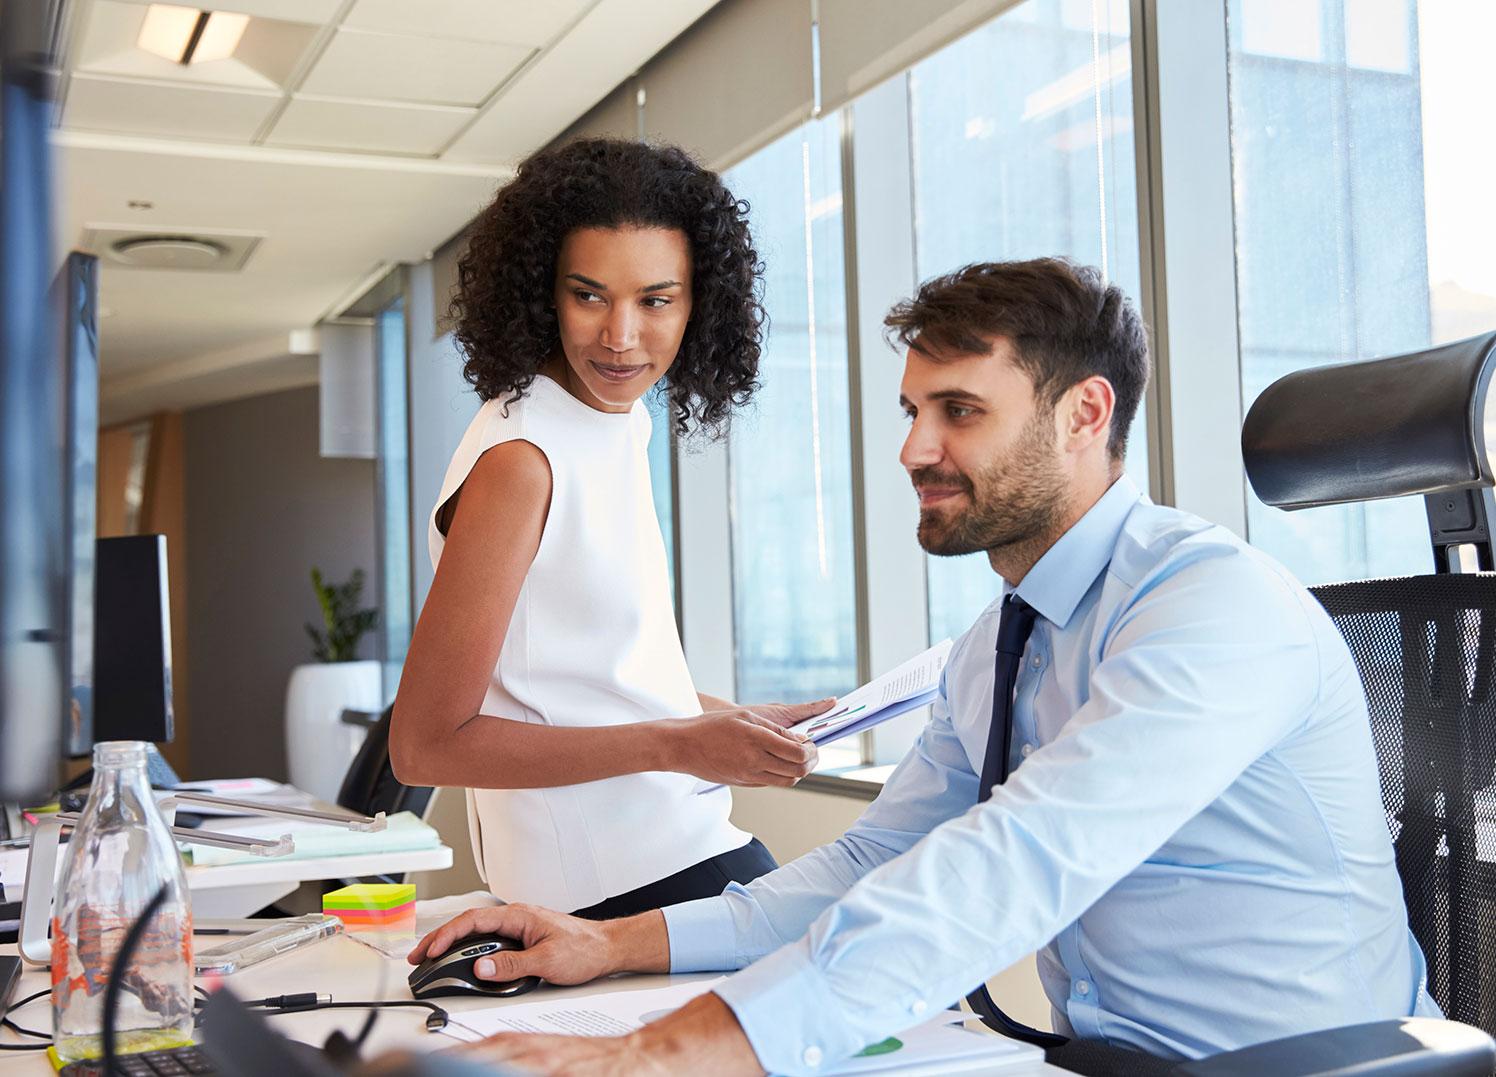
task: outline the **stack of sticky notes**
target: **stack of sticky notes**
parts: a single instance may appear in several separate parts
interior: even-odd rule
[[[413,884],[361,884],[347,886],[323,895],[323,913],[339,917],[347,928],[381,927],[414,915],[416,891]]]

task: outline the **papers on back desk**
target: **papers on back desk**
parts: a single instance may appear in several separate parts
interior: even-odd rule
[[[946,639],[901,665],[837,700],[836,705],[829,711],[790,728],[795,732],[802,733],[817,744],[825,744],[868,729],[897,715],[928,704],[936,697],[941,676],[952,647],[952,640]]]
[[[669,1013],[721,983],[721,976],[655,989],[613,991],[549,1000],[539,1000],[451,1014],[445,1034],[468,1043],[500,1032],[517,1032],[601,1036],[623,1035]],[[867,1052],[827,1068],[827,1074],[889,1073],[887,1072],[941,1074],[979,1069],[984,1072],[1042,1061],[1042,1052],[1037,1047],[966,1028],[960,1023],[972,1015],[947,1010],[938,1017],[888,1038]]]

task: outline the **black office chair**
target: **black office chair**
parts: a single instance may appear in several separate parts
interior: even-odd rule
[[[365,741],[350,765],[336,799],[339,806],[368,815],[383,811],[390,814],[406,810],[423,817],[435,791],[430,787],[413,787],[402,784],[395,777],[389,751],[389,733],[393,708],[392,704],[382,712],[343,710],[341,722],[367,729]]]
[[[367,815],[382,811],[391,814],[406,810],[424,818],[435,791],[432,787],[416,787],[404,785],[395,777],[389,751],[389,732],[394,704],[382,712],[342,711],[341,722],[367,729],[364,742],[350,765],[336,799],[339,806]],[[328,890],[353,881],[378,882],[404,882],[404,875],[383,875],[359,880],[329,881]]]
[[[1244,462],[1253,488],[1264,503],[1290,509],[1412,495],[1424,495],[1435,567],[1432,575],[1328,585],[1312,589],[1350,645],[1367,695],[1385,808],[1413,931],[1429,961],[1429,990],[1450,1021],[1388,1021],[1294,1037],[1183,1065],[1178,1072],[1203,1077],[1264,1073],[1396,1077],[1424,1073],[1489,1075],[1496,1059],[1496,884],[1496,697],[1496,585],[1490,528],[1496,514],[1496,397],[1489,392],[1496,356],[1495,333],[1428,351],[1398,357],[1297,372],[1272,384],[1251,408],[1243,427]]]

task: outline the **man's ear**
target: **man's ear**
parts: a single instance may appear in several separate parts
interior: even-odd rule
[[[1109,439],[1111,423],[1115,407],[1115,390],[1107,379],[1098,374],[1077,383],[1067,391],[1057,411],[1064,417],[1065,425],[1061,432],[1067,451],[1080,452],[1098,440],[1104,443]]]

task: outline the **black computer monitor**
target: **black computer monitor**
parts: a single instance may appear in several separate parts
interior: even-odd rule
[[[0,799],[26,799],[55,786],[66,711],[66,578],[63,381],[49,292],[54,273],[51,233],[51,174],[48,139],[53,115],[50,4],[12,3],[0,7]]]
[[[155,534],[98,539],[96,544],[94,630],[94,698],[93,735],[95,740],[171,741],[173,734],[170,619],[165,535]]]

